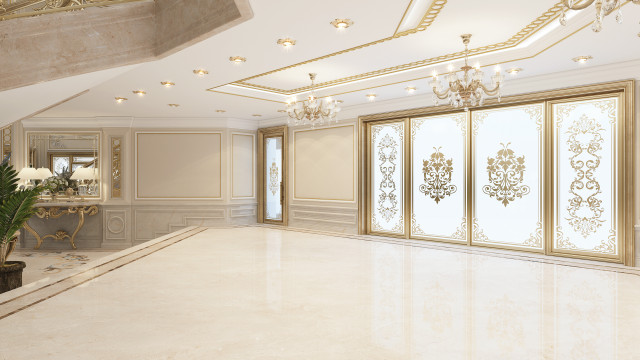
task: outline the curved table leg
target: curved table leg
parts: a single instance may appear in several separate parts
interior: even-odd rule
[[[85,213],[84,208],[79,208],[77,211],[79,219],[78,225],[73,233],[70,238],[70,243],[73,249],[77,249],[77,248],[74,242],[75,238],[77,234],[83,226],[84,222],[84,217]]]
[[[39,234],[32,228],[28,225],[28,222],[26,222],[23,227],[32,234],[36,238],[37,242],[36,246],[33,248],[37,250],[41,246],[43,241]]]

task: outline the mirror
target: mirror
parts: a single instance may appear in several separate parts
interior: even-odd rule
[[[42,132],[28,132],[28,166],[37,169],[39,174],[46,174],[34,181],[42,181],[49,191],[45,193],[55,196],[63,196],[100,197],[99,175],[99,166],[100,132],[92,132],[60,133]],[[50,171],[50,175],[45,169]]]

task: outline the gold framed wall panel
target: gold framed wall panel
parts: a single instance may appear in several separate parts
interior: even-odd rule
[[[357,151],[358,146],[357,145],[358,133],[357,124],[348,124],[343,125],[324,127],[317,129],[311,129],[293,130],[292,142],[293,142],[292,156],[293,174],[292,178],[293,192],[293,196],[292,200],[313,201],[328,201],[335,202],[352,203],[356,202],[357,194],[357,187],[356,182],[358,170]],[[352,192],[351,196],[349,198],[307,197],[300,197],[298,194],[298,189],[297,184],[298,180],[297,171],[297,148],[298,134],[318,131],[339,129],[341,128],[352,128],[352,146],[353,150],[352,163],[352,175],[353,177],[351,186]]]
[[[285,125],[281,126],[258,129],[258,151],[257,174],[258,184],[257,188],[258,202],[258,211],[257,222],[262,223],[287,226],[288,222],[288,200],[289,202],[288,192],[288,127]],[[266,200],[265,185],[267,181],[265,177],[265,173],[266,155],[264,150],[265,146],[265,139],[273,136],[282,136],[282,152],[283,156],[282,163],[282,174],[281,176],[283,184],[282,189],[282,221],[274,221],[265,218],[265,208]]]
[[[255,199],[256,195],[256,180],[255,182],[256,156],[255,146],[256,140],[256,134],[245,133],[233,132],[230,134],[231,138],[231,199]],[[251,196],[236,196],[234,188],[235,175],[234,177],[235,169],[235,147],[234,138],[237,136],[242,136],[251,137],[251,145],[252,143],[251,152],[252,156],[251,165]]]
[[[121,136],[110,136],[111,156],[111,184],[110,182],[111,189],[110,193],[112,199],[118,199],[122,198],[122,145],[124,138]]]
[[[545,178],[543,184],[544,224],[549,224],[553,215],[550,210],[553,199],[553,193],[550,182],[552,158],[551,127],[547,125],[551,118],[550,102],[578,98],[617,95],[621,98],[622,123],[620,127],[622,134],[618,143],[620,157],[619,184],[621,194],[617,207],[620,212],[620,228],[623,232],[620,257],[615,259],[596,257],[580,254],[549,252],[553,235],[549,226],[545,226],[543,232],[544,254],[574,258],[622,263],[628,266],[633,266],[635,249],[633,225],[635,220],[634,215],[634,203],[635,199],[634,182],[635,155],[634,130],[635,115],[634,108],[634,80],[618,81],[516,95],[504,97],[500,103],[495,99],[489,99],[482,108],[483,110],[518,105],[526,105],[543,102],[545,106],[544,113],[545,135],[543,141],[544,152],[543,153]],[[393,235],[371,232],[370,215],[370,128],[371,124],[420,117],[439,115],[460,111],[449,106],[442,105],[367,115],[359,117],[359,167],[360,171],[359,178],[362,189],[358,192],[359,218],[359,233],[364,234],[399,237]],[[468,223],[467,227],[468,245],[471,245],[471,207],[468,203]],[[471,144],[472,139],[469,135],[467,156],[470,160],[472,155]],[[532,252],[526,249],[496,246],[495,247],[510,250]],[[472,181],[470,168],[468,173],[468,183]],[[468,187],[468,200],[472,195],[472,189]]]
[[[222,176],[223,164],[223,159],[222,154],[224,137],[222,131],[204,131],[200,132],[184,131],[176,131],[172,132],[168,131],[135,131],[133,136],[135,140],[135,154],[134,158],[135,164],[135,200],[222,200],[224,197],[222,189],[223,180]],[[217,188],[218,192],[218,196],[170,196],[166,195],[158,196],[140,196],[140,151],[139,144],[141,135],[191,135],[195,136],[210,135],[217,135],[219,140],[218,155],[217,159],[218,163],[217,179],[219,183]],[[189,181],[185,181],[184,184],[189,184]]]

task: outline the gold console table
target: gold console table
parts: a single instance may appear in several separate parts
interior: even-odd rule
[[[34,249],[39,249],[45,239],[50,238],[54,239],[56,241],[61,241],[68,238],[73,249],[77,249],[74,241],[76,236],[83,226],[85,220],[85,216],[92,216],[98,214],[98,208],[96,205],[71,203],[67,204],[39,206],[36,211],[35,216],[41,219],[55,219],[65,215],[78,214],[79,221],[73,233],[70,235],[64,230],[59,230],[54,233],[56,234],[49,234],[41,237],[37,232],[26,223],[25,222],[24,228],[36,238],[37,243]]]

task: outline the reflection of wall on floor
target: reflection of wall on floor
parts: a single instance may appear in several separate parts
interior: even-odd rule
[[[23,285],[24,285],[55,275],[66,273],[70,273],[80,266],[113,253],[110,251],[71,251],[67,250],[61,251],[41,251],[17,250],[11,256],[10,261],[25,261],[26,267],[23,271]]]

